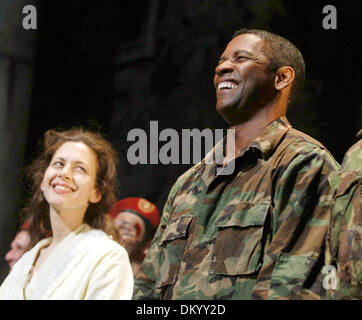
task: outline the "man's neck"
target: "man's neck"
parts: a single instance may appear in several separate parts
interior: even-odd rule
[[[229,153],[227,149],[227,158],[235,158],[238,153],[245,148],[254,140],[261,134],[268,124],[286,114],[283,114],[274,112],[270,113],[266,112],[261,112],[244,122],[235,125],[231,125],[229,129],[234,129],[235,135],[235,146],[234,150],[229,149]],[[230,139],[232,139],[234,135],[228,134],[227,143],[230,143]],[[229,154],[230,152],[235,154]]]
[[[142,264],[142,263],[131,261],[132,273],[133,271],[134,278],[136,277],[141,268]]]

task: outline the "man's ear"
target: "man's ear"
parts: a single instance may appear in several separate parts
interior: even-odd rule
[[[152,238],[151,240],[149,240],[145,243],[143,251],[144,256],[146,256],[148,252],[150,247],[151,247],[152,242]]]
[[[291,85],[294,80],[295,76],[295,72],[293,68],[288,66],[284,66],[284,67],[279,68],[276,73],[274,85],[275,85],[276,90],[280,91],[287,87]]]
[[[136,236],[138,241],[142,241],[145,235],[146,229],[146,227],[143,221],[140,221],[135,223],[135,227],[137,231],[137,235]]]

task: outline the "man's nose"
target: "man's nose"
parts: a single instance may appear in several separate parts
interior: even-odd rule
[[[14,254],[13,250],[10,250],[10,252],[9,250],[5,256],[5,261],[8,262],[12,261],[14,258]]]
[[[232,63],[228,60],[226,60],[219,64],[218,64],[216,68],[215,69],[215,73],[220,76],[226,73],[234,72],[233,71],[234,69]]]

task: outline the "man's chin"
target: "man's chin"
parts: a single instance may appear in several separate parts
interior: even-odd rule
[[[223,118],[228,124],[230,124],[234,122],[233,119],[237,118],[238,112],[237,106],[236,108],[235,105],[224,105],[220,106],[216,105],[216,110]]]
[[[228,114],[232,113],[235,109],[235,107],[234,105],[216,104],[216,110],[219,114],[223,116],[224,114]]]
[[[130,261],[139,263],[143,263],[142,262],[145,257],[143,250],[143,245],[140,243],[138,243],[137,246],[136,246],[129,250],[129,257]]]

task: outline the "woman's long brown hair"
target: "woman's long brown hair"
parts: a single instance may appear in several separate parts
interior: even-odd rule
[[[80,128],[75,128],[70,130],[62,131],[49,130],[44,134],[43,147],[43,151],[38,158],[31,163],[27,168],[26,175],[32,184],[32,195],[27,206],[23,210],[24,219],[29,222],[29,230],[31,238],[31,246],[51,233],[51,229],[49,213],[49,205],[44,197],[40,187],[44,174],[50,163],[54,154],[62,144],[69,141],[74,142],[82,142],[95,152],[97,156],[98,162],[96,185],[102,196],[101,200],[97,203],[90,203],[87,210],[83,221],[93,228],[99,229],[109,232],[110,228],[107,216],[112,206],[115,202],[116,172],[117,155],[111,144],[98,133],[93,132]]]

